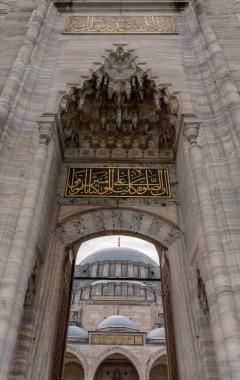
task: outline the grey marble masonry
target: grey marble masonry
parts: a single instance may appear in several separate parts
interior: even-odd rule
[[[1,135],[0,140],[0,185],[1,197],[0,220],[0,379],[7,380],[10,373],[28,282],[34,263],[35,251],[39,255],[41,266],[37,295],[36,312],[30,355],[25,363],[25,380],[45,380],[50,378],[59,306],[63,264],[67,246],[76,250],[83,241],[93,237],[119,233],[114,224],[117,215],[121,215],[121,232],[147,239],[155,244],[159,252],[166,251],[170,262],[173,312],[180,377],[185,380],[200,379],[238,380],[240,371],[240,275],[240,182],[239,140],[240,136],[240,100],[239,96],[240,76],[240,21],[236,14],[236,0],[192,0],[188,2],[171,1],[109,2],[74,1],[56,5],[52,1],[12,0],[7,3],[9,8],[0,13],[1,48],[0,53],[0,87],[2,91],[0,102]],[[180,135],[175,159],[178,198],[171,204],[128,203],[84,202],[77,204],[59,204],[58,186],[64,166],[57,125],[61,97],[73,86],[81,87],[83,81],[98,65],[106,51],[122,44],[135,52],[139,65],[149,71],[157,84],[168,85],[178,96],[183,127],[201,125],[195,141]],[[75,14],[144,15],[159,14],[174,15],[179,35],[144,35],[74,36],[62,34],[67,16]],[[209,313],[204,313],[199,302],[197,268],[205,285]],[[46,141],[46,130],[39,143],[39,120],[52,123],[55,132],[50,141]],[[128,265],[129,274],[137,269]]]

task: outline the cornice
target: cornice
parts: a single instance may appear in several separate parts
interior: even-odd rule
[[[83,0],[81,1],[55,1],[54,4],[59,12],[83,12],[89,10],[99,11],[103,10],[114,11],[133,11],[142,12],[161,11],[170,12],[183,10],[187,6],[189,2],[188,0],[175,0],[170,1],[164,0],[152,0],[148,1],[140,0],[138,1],[134,0],[120,1],[108,0],[104,1],[98,0],[93,1],[91,0]]]

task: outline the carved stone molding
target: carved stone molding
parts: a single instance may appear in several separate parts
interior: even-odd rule
[[[54,116],[47,116],[43,115],[38,121],[37,119],[38,128],[39,130],[40,144],[43,144],[48,145],[48,144],[52,137],[54,133],[54,122],[55,124]]]
[[[114,226],[116,230],[121,230],[123,225],[123,218],[122,211],[120,210],[113,210],[112,212],[113,226]]]
[[[141,226],[142,221],[143,217],[144,216],[140,213],[134,213],[132,214],[131,223],[131,231],[136,232],[138,232]]]
[[[104,231],[105,229],[105,225],[103,213],[101,211],[97,211],[92,214],[93,221],[95,226],[98,231]]]
[[[119,12],[119,8],[123,12],[140,12],[145,15],[146,11],[146,4],[143,2],[120,0],[110,0],[98,2],[92,0],[83,2],[81,1],[74,1],[68,0],[64,1],[54,2],[54,6],[62,13],[71,13],[76,12],[80,13],[85,12],[92,13],[93,6],[96,13],[100,12],[100,10],[102,14],[109,14],[109,9]],[[166,11],[171,12],[178,12],[185,9],[189,2],[189,0],[166,0],[162,1],[156,0],[152,0],[148,4],[147,8],[148,12],[162,12]]]
[[[184,125],[184,128],[183,133],[185,137],[189,142],[191,144],[195,144],[197,143],[197,139],[200,126],[200,123],[188,123]]]
[[[176,228],[172,228],[168,235],[164,240],[165,241],[163,241],[166,246],[170,246],[177,240],[182,236],[182,232],[178,229]]]
[[[153,238],[157,238],[159,236],[160,232],[160,228],[162,227],[162,222],[158,219],[160,218],[154,218],[149,227],[148,232],[149,236],[151,236]]]
[[[86,227],[84,221],[81,217],[75,219],[74,218],[73,223],[80,237],[83,236],[86,230]]]
[[[177,34],[177,32],[173,16],[68,16],[64,30],[64,34]]]
[[[115,52],[111,49],[105,57],[104,62],[91,76],[88,80],[84,80],[81,88],[72,87],[67,95],[63,95],[60,106],[61,111],[60,122],[60,133],[66,158],[73,160],[80,159],[87,161],[98,161],[102,162],[106,160],[117,161],[126,160],[130,161],[155,160],[173,160],[176,138],[180,124],[179,107],[177,93],[173,93],[168,85],[156,85],[155,81],[150,77],[148,72],[143,70],[136,62],[136,57],[132,50],[125,51],[122,46],[118,46]]]
[[[151,242],[158,242],[165,247],[169,246],[182,236],[182,232],[178,228],[173,226],[161,217],[144,212],[138,212],[135,210],[125,208],[117,209],[110,209],[109,206],[105,209],[101,209],[82,213],[66,221],[61,225],[56,228],[55,233],[66,246],[72,245],[81,238],[93,236],[101,236],[113,231],[116,233],[121,233],[125,231],[135,235],[144,236]]]

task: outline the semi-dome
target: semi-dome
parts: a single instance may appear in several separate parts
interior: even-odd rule
[[[155,262],[155,261],[145,254],[140,251],[131,248],[121,247],[115,247],[111,248],[107,248],[100,250],[96,251],[81,261],[79,264],[82,265],[88,264],[99,261],[117,261],[115,260],[123,261],[127,261],[140,262],[145,264],[149,264],[155,266],[159,265]]]
[[[160,341],[164,341],[166,340],[165,333],[165,329],[164,327],[160,327],[155,329],[154,329],[149,332],[146,337],[147,341],[156,341],[156,342]]]
[[[69,326],[68,333],[68,339],[84,339],[84,340],[88,339],[88,334],[83,328],[76,326]]]
[[[139,329],[135,323],[130,319],[124,316],[120,315],[114,315],[105,319],[97,326],[97,330],[110,329],[127,329],[135,331],[139,331]]]

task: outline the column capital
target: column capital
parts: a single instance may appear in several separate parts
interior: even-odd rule
[[[41,119],[37,120],[39,132],[40,141],[38,142],[41,144],[49,145],[48,144],[52,137],[54,133],[54,119],[51,117],[44,117],[44,115]]]
[[[199,130],[201,124],[200,122],[196,122],[194,123],[187,123],[184,125],[183,134],[185,137],[190,143],[191,144],[195,144],[197,143],[197,139]]]

